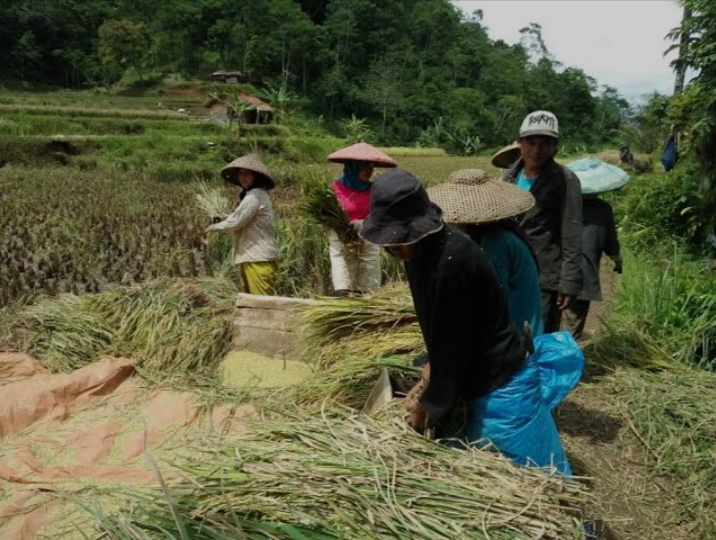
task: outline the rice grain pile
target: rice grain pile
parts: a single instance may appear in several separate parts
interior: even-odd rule
[[[328,416],[302,417],[292,422],[284,419],[249,423],[247,431],[231,444],[205,444],[206,455],[194,465],[178,465],[186,476],[186,483],[149,492],[124,493],[135,500],[122,514],[106,515],[99,508],[94,511],[102,531],[111,539],[190,538],[194,540],[242,538],[249,539],[447,539],[511,540],[537,538],[560,540],[580,538],[581,525],[576,508],[585,502],[586,494],[579,484],[540,470],[517,467],[496,453],[480,450],[456,450],[421,437],[405,427],[402,419],[376,421],[339,410]]]

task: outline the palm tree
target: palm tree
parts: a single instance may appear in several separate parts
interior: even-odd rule
[[[678,32],[670,34],[674,39],[678,33],[679,41],[678,47],[679,51],[677,60],[672,64],[675,66],[676,74],[674,89],[674,95],[678,96],[683,92],[685,81],[686,66],[684,61],[689,38],[689,34],[686,27],[692,14],[692,11],[687,0],[677,0],[681,5],[683,9],[681,23]],[[675,46],[669,49],[670,52]]]

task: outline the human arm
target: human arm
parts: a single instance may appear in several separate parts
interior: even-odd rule
[[[234,211],[228,217],[221,221],[207,227],[206,232],[227,232],[241,229],[253,220],[259,212],[261,204],[259,199],[253,194],[250,191]]]
[[[581,186],[576,176],[570,170],[565,170],[565,191],[562,200],[560,230],[562,255],[558,301],[559,306],[563,309],[569,306],[571,299],[578,295],[582,286],[582,237],[583,219]]]
[[[618,235],[615,223],[613,212],[611,206],[607,205],[606,208],[606,242],[604,252],[608,256],[615,262],[614,271],[621,274],[623,270],[623,261],[621,253],[620,243],[618,239]]]

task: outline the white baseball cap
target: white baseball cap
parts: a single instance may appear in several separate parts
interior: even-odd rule
[[[559,130],[557,117],[551,112],[543,110],[539,110],[533,112],[526,116],[521,125],[519,135],[520,138],[538,135],[547,136],[555,138],[559,138]]]

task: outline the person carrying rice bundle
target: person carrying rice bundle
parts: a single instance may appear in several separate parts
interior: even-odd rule
[[[491,444],[517,464],[544,467],[553,466],[564,475],[571,475],[571,470],[551,413],[551,407],[575,386],[582,368],[576,362],[567,377],[557,377],[546,396],[543,376],[534,354],[528,356],[525,344],[515,330],[499,280],[486,255],[468,236],[443,222],[440,210],[429,198],[419,180],[407,171],[397,169],[385,173],[376,180],[371,195],[370,212],[359,233],[364,240],[387,249],[389,253],[403,261],[416,313],[429,358],[429,375],[419,398],[410,403],[410,424],[419,431],[431,430],[440,439],[456,438],[482,446]],[[467,406],[467,423],[456,430],[449,422],[460,402]]]
[[[233,234],[233,263],[239,265],[242,285],[245,292],[257,295],[274,295],[280,256],[280,251],[274,227],[274,217],[272,203],[268,193],[275,185],[272,175],[259,156],[255,154],[249,154],[238,158],[227,165],[220,171],[224,180],[240,187],[239,203],[235,210],[225,219],[207,227],[206,233],[221,232]]]
[[[337,151],[327,157],[329,161],[344,164],[342,175],[331,186],[340,206],[347,216],[352,226],[358,231],[368,214],[371,189],[371,179],[375,167],[393,168],[397,166],[395,161],[378,149],[366,143],[358,143]],[[343,241],[336,232],[330,231],[329,243],[332,282],[335,296],[340,297],[368,292],[381,286],[381,253],[379,248],[363,241],[359,238],[350,244]]]
[[[522,335],[524,323],[529,323],[533,336],[542,335],[544,327],[541,307],[539,277],[537,260],[528,238],[514,218],[523,215],[535,205],[534,197],[528,192],[505,182],[490,179],[485,171],[478,169],[462,169],[451,174],[447,182],[427,189],[430,198],[443,212],[443,220],[461,230],[480,246],[492,264],[505,293],[510,315],[518,334]]]

